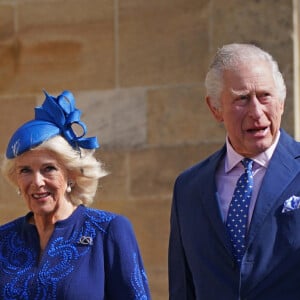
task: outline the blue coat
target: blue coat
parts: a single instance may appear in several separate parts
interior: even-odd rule
[[[70,217],[55,224],[55,229],[44,252],[40,257],[39,237],[35,226],[26,221],[30,215],[22,217],[0,227],[0,299],[47,300],[151,300],[145,271],[131,224],[125,217],[107,212],[79,206]]]
[[[171,228],[169,248],[169,281],[170,299],[175,300],[236,300],[240,299],[255,300],[268,300],[273,299],[300,300],[300,209],[284,213],[282,211],[284,201],[293,195],[300,196],[300,143],[296,142],[286,133],[282,129],[280,139],[267,170],[260,189],[248,234],[248,246],[240,270],[234,262],[231,250],[231,243],[220,213],[216,188],[215,175],[216,169],[226,150],[226,146],[205,160],[185,171],[176,179],[171,215]]]

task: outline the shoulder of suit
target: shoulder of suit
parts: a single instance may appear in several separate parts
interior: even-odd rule
[[[300,159],[300,142],[295,140],[294,138],[282,129],[281,130],[281,134],[277,147],[278,149],[274,150],[281,151],[282,151],[286,154],[288,154],[288,153],[295,158]]]

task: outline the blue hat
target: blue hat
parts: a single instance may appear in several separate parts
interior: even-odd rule
[[[99,147],[99,145],[96,137],[83,138],[87,131],[86,125],[80,121],[81,111],[75,107],[75,99],[72,93],[68,91],[64,91],[56,98],[48,94],[44,91],[46,97],[42,106],[36,107],[35,110],[35,119],[27,122],[20,127],[13,135],[10,140],[6,152],[6,158],[11,159],[37,146],[55,136],[60,135],[66,139],[71,146],[75,149],[83,148],[88,149],[94,149]],[[82,129],[83,133],[79,136],[75,133],[72,127],[73,123],[79,125]]]

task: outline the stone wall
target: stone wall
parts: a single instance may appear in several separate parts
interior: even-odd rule
[[[140,246],[146,267],[154,300],[167,300],[167,258],[170,208],[174,181],[179,172],[213,152],[223,144],[225,130],[211,118],[204,100],[203,80],[210,61],[217,48],[226,43],[235,42],[253,42],[271,52],[278,61],[288,86],[288,97],[282,126],[293,135],[293,114],[293,0],[279,0],[114,0],[0,0],[0,99],[1,107],[0,130],[0,152],[4,152],[9,138],[16,127],[33,117],[33,107],[44,100],[42,88],[55,95],[67,88],[74,93],[79,108],[83,110],[83,119],[88,125],[90,135],[97,135],[102,146],[97,156],[103,161],[111,174],[102,180],[93,206],[126,215],[132,221]],[[27,212],[25,206],[14,190],[0,179],[0,224]]]

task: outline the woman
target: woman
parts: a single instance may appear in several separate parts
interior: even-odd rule
[[[129,221],[125,217],[107,212],[86,207],[93,202],[97,187],[98,179],[107,174],[93,155],[95,150],[99,146],[96,137],[84,138],[86,127],[80,120],[80,112],[75,106],[75,100],[71,92],[65,91],[56,98],[45,93],[46,98],[42,106],[35,109],[35,119],[24,124],[14,133],[8,145],[2,170],[6,178],[15,186],[26,203],[30,212],[26,215],[0,227],[0,299],[66,299],[70,300],[123,299],[150,299],[146,275],[134,233]],[[75,135],[74,126],[82,127],[82,136]]]

